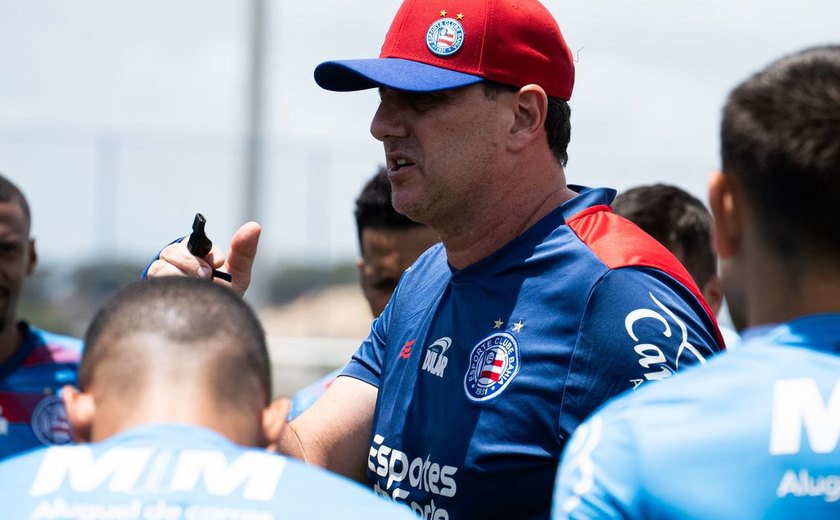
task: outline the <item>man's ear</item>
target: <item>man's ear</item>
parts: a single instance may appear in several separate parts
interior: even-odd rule
[[[359,276],[359,281],[362,288],[364,290],[366,283],[366,275],[365,268],[366,266],[364,258],[360,256],[357,260],[356,264]]]
[[[522,150],[536,138],[542,135],[548,109],[548,100],[547,95],[543,89],[537,85],[530,84],[523,87],[518,91],[514,111],[514,121],[510,133],[510,145],[512,150]]]
[[[737,192],[737,187],[731,177],[721,172],[715,172],[709,177],[709,203],[713,216],[713,241],[717,254],[724,259],[731,257],[738,251],[743,232],[742,225],[742,210],[740,198]]]
[[[83,392],[74,387],[66,384],[61,391],[61,395],[72,431],[73,439],[77,442],[91,442],[91,430],[96,410],[96,404],[92,394]]]
[[[291,411],[291,400],[287,398],[277,398],[270,403],[263,411],[263,418],[262,422],[266,448],[272,451],[276,451],[284,429],[287,425],[289,412]]]
[[[708,280],[701,289],[703,296],[713,313],[716,315],[718,314],[722,305],[723,297],[723,292],[720,278],[716,273],[708,279]]]
[[[28,256],[26,270],[26,274],[29,275],[34,271],[37,264],[38,258],[34,239],[29,239],[28,248]]]

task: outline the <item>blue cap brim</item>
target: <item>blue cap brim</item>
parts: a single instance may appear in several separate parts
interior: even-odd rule
[[[317,66],[314,72],[315,80],[323,89],[335,91],[354,91],[381,87],[410,92],[430,92],[464,87],[480,82],[483,78],[422,63],[398,58],[379,58],[373,59],[345,60],[324,62]]]

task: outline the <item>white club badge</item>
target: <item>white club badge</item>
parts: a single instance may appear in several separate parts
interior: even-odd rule
[[[451,18],[443,18],[434,22],[427,31],[426,38],[427,46],[432,53],[439,56],[450,56],[459,50],[464,42],[464,28],[458,20]]]
[[[468,361],[469,365],[464,380],[464,388],[467,396],[470,400],[478,402],[490,400],[502,393],[520,370],[520,357],[518,341],[513,335],[507,332],[499,332],[489,336],[477,344],[472,350]]]

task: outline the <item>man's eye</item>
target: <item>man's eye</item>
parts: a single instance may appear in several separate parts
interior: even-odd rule
[[[12,242],[0,242],[0,254],[5,255],[10,255],[16,253],[22,249],[22,247],[20,244]]]
[[[396,280],[388,278],[382,279],[376,279],[370,281],[370,287],[377,290],[392,290],[396,288],[397,282]]]
[[[409,103],[414,110],[422,113],[433,109],[447,102],[451,98],[443,92],[434,92],[430,93],[422,93],[410,94]]]

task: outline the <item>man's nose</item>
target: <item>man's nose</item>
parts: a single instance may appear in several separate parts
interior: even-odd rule
[[[399,102],[391,97],[382,99],[380,103],[370,125],[370,131],[374,138],[383,142],[389,138],[398,137],[404,137],[408,134],[406,123],[405,113],[406,107],[402,106]]]

